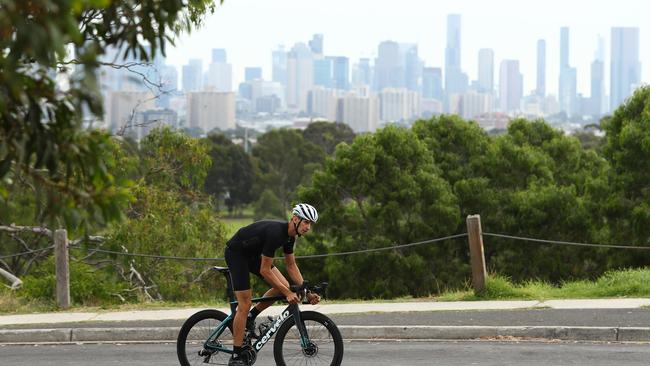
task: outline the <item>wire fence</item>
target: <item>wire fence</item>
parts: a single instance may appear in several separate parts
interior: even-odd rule
[[[297,259],[320,258],[325,257],[338,256],[381,251],[406,248],[421,245],[428,244],[466,237],[467,233],[462,233],[439,238],[416,242],[385,247],[360,250],[334,253],[308,255],[296,256]],[[212,258],[190,257],[170,256],[152,255],[148,254],[128,253],[95,248],[87,250],[94,252],[134,257],[140,257],[160,259],[171,260],[204,261],[224,261],[226,258]],[[276,257],[273,259],[280,259],[283,257]]]
[[[0,260],[12,258],[22,256],[29,255],[37,253],[46,251],[54,249],[54,245],[52,245],[47,247],[23,252],[9,255],[0,256]]]
[[[501,234],[496,233],[482,232],[483,236],[537,243],[557,245],[618,249],[645,250],[650,250],[650,247],[644,246],[617,245],[605,244],[583,243],[566,241],[542,239]],[[395,245],[384,247],[342,252],[296,256],[297,259],[308,259],[350,255],[390,250],[402,249],[415,246],[435,243],[467,237],[467,232],[443,237],[404,244]],[[224,261],[226,258],[218,257],[209,258],[195,257],[169,256],[122,252],[103,249],[96,247],[94,248],[85,248],[88,252],[109,254],[122,256],[151,258],[165,260],[200,261]],[[0,256],[0,260],[22,256],[31,255],[45,251],[52,250],[54,246],[47,247],[9,255]],[[79,243],[69,247],[77,247],[81,248]],[[282,257],[277,257],[273,259],[278,259]]]
[[[627,249],[646,250],[650,250],[650,247],[642,246],[616,245],[584,243],[564,241],[552,240],[541,239],[508,235],[504,234],[486,233],[485,232],[481,235],[509,239],[539,243],[560,245],[573,246],[593,247],[600,248]]]

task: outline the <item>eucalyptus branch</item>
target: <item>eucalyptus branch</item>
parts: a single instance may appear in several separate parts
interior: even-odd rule
[[[14,233],[29,232],[44,235],[50,237],[48,238],[53,238],[52,230],[43,227],[21,226],[17,226],[13,224],[8,226],[0,225],[0,231],[6,231],[4,232]]]

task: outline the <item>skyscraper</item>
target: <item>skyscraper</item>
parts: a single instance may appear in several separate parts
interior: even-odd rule
[[[428,99],[435,99],[442,102],[444,96],[443,93],[442,82],[442,72],[441,68],[437,68],[425,67],[423,70],[422,94],[423,98]]]
[[[280,45],[277,50],[272,52],[272,81],[280,83],[283,87],[287,88],[287,53],[284,48],[284,46]]]
[[[611,30],[611,61],[610,84],[610,107],[612,112],[629,97],[633,92],[635,88],[639,86],[641,78],[641,64],[639,58],[639,28],[631,27],[613,27]]]
[[[521,99],[523,95],[523,77],[519,70],[519,60],[502,60],[500,67],[499,93],[501,111],[505,113],[514,112],[520,110]]]
[[[309,41],[309,47],[314,55],[323,55],[323,34],[314,34],[311,41]]]
[[[337,57],[327,57],[326,59],[331,60],[332,66],[332,70],[333,88],[341,90],[348,90],[350,85],[349,78],[349,59],[346,57],[339,56]]]
[[[461,16],[458,14],[450,14],[447,18],[447,43],[445,51],[445,92],[447,96],[456,93],[463,93],[466,91],[468,84],[468,80],[467,75],[462,72],[461,65]]]
[[[480,49],[478,55],[479,59],[478,68],[478,86],[479,92],[486,92],[491,93],[494,89],[494,51],[491,49]]]
[[[405,85],[408,90],[421,93],[422,85],[422,75],[423,63],[418,54],[418,48],[417,44],[400,44],[400,53],[403,54],[404,59],[405,79]]]
[[[378,55],[375,61],[374,86],[376,91],[380,91],[385,88],[390,87],[404,87],[404,73],[403,62],[400,62],[400,47],[399,43],[392,41],[384,41],[379,44],[378,49]]]
[[[212,63],[226,63],[227,61],[226,50],[224,49],[212,49]]]
[[[332,88],[334,83],[333,78],[333,63],[331,59],[327,58],[319,58],[314,60],[313,81],[314,85],[321,86],[327,88]]]
[[[245,70],[245,81],[248,82],[257,79],[262,79],[262,68],[260,67],[246,67]]]
[[[202,59],[190,59],[188,64],[182,67],[182,84],[184,92],[199,91],[202,87]]]
[[[356,76],[353,80],[354,86],[365,85],[367,86],[372,85],[372,71],[369,58],[360,58],[358,63],[356,67]]]
[[[287,96],[286,101],[288,107],[301,111],[307,111],[307,101],[308,91],[312,89],[314,82],[314,69],[313,54],[306,44],[302,43],[296,43],[287,56]]]
[[[546,93],[546,41],[543,39],[539,39],[537,42],[537,69],[536,94],[541,97],[545,97]]]
[[[569,65],[569,27],[561,27],[560,43],[560,66],[559,89],[559,93],[560,110],[564,112],[569,116],[573,115],[576,111],[577,87],[577,70]]]
[[[208,70],[205,78],[204,89],[212,89],[217,91],[226,92],[232,91],[232,79],[233,73],[231,64],[227,63],[226,51],[223,49],[212,49],[212,61],[208,68]]]
[[[604,80],[605,75],[604,62],[604,41],[602,37],[599,37],[597,51],[595,52],[594,59],[591,64],[591,92],[589,100],[589,106],[585,112],[595,117],[601,116],[604,112],[605,87]]]

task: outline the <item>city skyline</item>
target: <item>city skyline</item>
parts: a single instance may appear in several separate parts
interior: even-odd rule
[[[459,1],[452,6],[445,4],[422,4],[406,0],[398,7],[386,1],[360,1],[345,5],[345,12],[340,8],[344,3],[337,0],[329,1],[327,9],[312,3],[285,0],[263,2],[256,0],[227,0],[214,14],[206,19],[204,27],[178,40],[176,46],[168,49],[167,62],[180,70],[192,58],[201,58],[207,66],[212,48],[224,48],[228,54],[228,62],[233,65],[233,89],[243,80],[245,67],[262,67],[264,79],[271,79],[271,52],[281,43],[288,49],[298,42],[308,43],[314,34],[324,34],[323,53],[328,56],[344,56],[349,58],[351,66],[362,57],[376,58],[379,43],[390,40],[401,43],[415,43],[426,66],[445,69],[445,49],[447,45],[447,18],[449,14],[459,14],[461,18],[461,71],[472,80],[477,80],[479,49],[490,49],[494,50],[494,65],[500,65],[502,60],[520,60],[520,72],[524,75],[523,92],[525,96],[537,88],[537,41],[542,38],[546,44],[546,93],[558,95],[560,68],[560,27],[569,27],[569,65],[577,70],[577,93],[590,96],[590,69],[599,45],[599,36],[605,43],[605,65],[610,63],[611,27],[638,27],[641,41],[639,55],[642,64],[641,81],[646,84],[650,78],[650,48],[644,42],[643,8],[649,8],[640,1],[622,0],[613,5],[602,0],[579,4],[549,1],[533,15],[527,16],[534,6],[493,0],[489,5],[476,1]],[[609,90],[609,67],[605,67],[605,79]],[[559,13],[548,9],[563,9]]]

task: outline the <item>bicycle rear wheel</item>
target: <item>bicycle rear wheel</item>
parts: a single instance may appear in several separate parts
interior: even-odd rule
[[[344,348],[341,334],[334,322],[326,316],[320,313],[311,311],[301,312],[301,320],[305,324],[309,337],[309,343],[306,348],[301,345],[300,334],[297,328],[293,317],[287,319],[278,331],[274,343],[274,356],[277,366],[296,365],[321,365],[340,366],[342,361]]]
[[[189,318],[185,322],[181,328],[177,341],[177,353],[179,361],[182,366],[205,365],[227,365],[230,357],[229,353],[205,349],[204,344],[213,331],[225,321],[227,317],[225,313],[212,309],[207,309],[194,314]],[[211,345],[220,346],[232,349],[233,345],[232,326],[231,321],[221,334],[215,339],[210,340]]]

